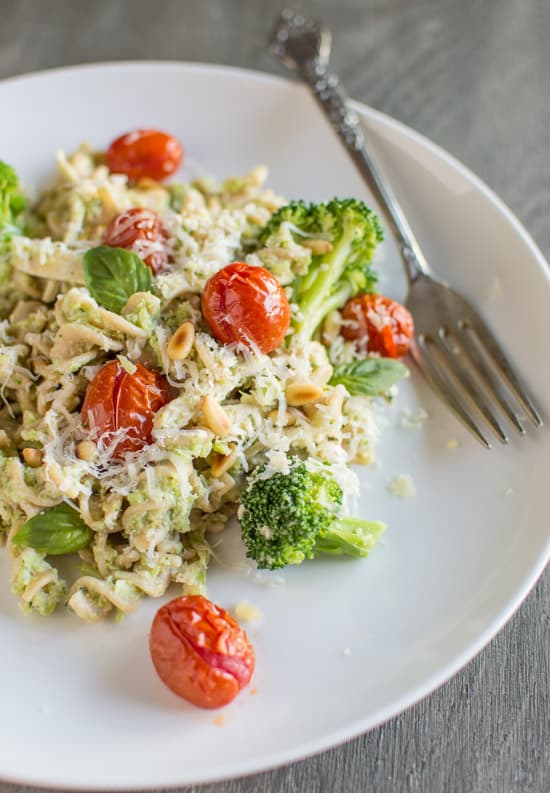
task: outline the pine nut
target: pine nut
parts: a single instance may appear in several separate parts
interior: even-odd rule
[[[296,417],[287,411],[285,411],[283,415],[283,426],[290,426],[296,424]],[[274,409],[268,414],[268,418],[272,421],[273,424],[279,424],[279,409]]]
[[[253,224],[258,226],[262,226],[266,223],[266,218],[261,216],[257,213],[247,212],[247,219]]]
[[[167,349],[168,356],[175,361],[179,361],[185,359],[190,352],[193,345],[195,334],[193,323],[189,321],[185,321],[174,333],[168,342]]]
[[[148,177],[141,177],[138,181],[136,185],[138,189],[149,190],[158,188],[163,186],[157,181]]]
[[[330,346],[339,336],[342,325],[342,321],[340,313],[337,311],[333,311],[328,314],[325,320],[322,331],[322,337],[325,344]]]
[[[333,368],[330,364],[326,364],[319,367],[312,373],[312,379],[316,385],[322,387],[326,385],[329,381],[332,376],[333,372]]]
[[[253,168],[248,175],[250,184],[255,187],[261,187],[264,183],[267,178],[268,174],[268,170],[267,166],[263,165],[258,165]]]
[[[78,458],[84,461],[89,462],[93,462],[97,457],[98,452],[96,444],[91,441],[87,440],[78,443],[76,447],[76,454]]]
[[[211,474],[215,477],[219,477],[231,468],[237,458],[237,448],[232,445],[230,453],[227,455],[217,454],[215,455],[211,464]]]
[[[302,246],[310,249],[314,255],[320,255],[328,253],[332,251],[333,247],[332,243],[330,241],[322,239],[308,239],[300,241],[300,243]]]
[[[295,383],[287,386],[286,391],[286,398],[289,405],[296,407],[315,402],[322,398],[323,392],[321,388],[313,383]]]
[[[98,197],[101,202],[104,214],[106,216],[110,218],[115,216],[118,212],[118,208],[114,200],[112,193],[107,189],[102,187],[98,189]]]
[[[160,305],[160,299],[149,292],[136,292],[130,296],[127,302],[122,309],[122,315],[126,315],[135,311],[138,307],[140,303],[145,302],[147,308],[152,314],[156,311]]]
[[[227,472],[221,475],[220,480],[223,486],[218,490],[217,489],[216,494],[217,498],[221,500],[222,497],[227,493],[232,490],[235,485],[235,480]]]
[[[361,465],[370,465],[373,461],[373,455],[371,450],[367,448],[357,453],[353,461]]]
[[[25,463],[29,466],[35,468],[40,467],[43,458],[42,451],[38,449],[30,447],[27,447],[22,449],[22,456]]]
[[[63,472],[61,466],[57,462],[53,461],[46,465],[45,475],[47,480],[53,483],[56,487],[60,488],[63,482]]]
[[[207,395],[202,402],[202,411],[206,422],[209,428],[218,436],[223,437],[229,434],[232,427],[231,422],[225,410],[214,397]]]

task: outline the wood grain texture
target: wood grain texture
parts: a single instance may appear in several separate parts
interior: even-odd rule
[[[353,96],[398,118],[442,145],[473,169],[501,195],[550,258],[550,104],[548,94],[550,67],[550,3],[546,0],[323,0],[294,3],[295,8],[322,18],[334,29],[333,65]],[[550,575],[548,571],[512,620],[482,653],[438,691],[390,722],[344,745],[290,766],[250,777],[184,790],[205,793],[334,793],[544,793],[550,789],[549,671]],[[0,77],[72,63],[107,60],[148,58],[211,61],[275,72],[280,71],[266,53],[265,39],[278,5],[262,0],[98,0],[92,3],[81,0],[0,0]],[[0,793],[21,793],[24,787],[0,782]]]

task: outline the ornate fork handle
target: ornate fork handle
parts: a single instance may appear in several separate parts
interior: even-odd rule
[[[361,119],[351,106],[348,97],[336,75],[328,71],[324,63],[316,59],[296,64],[298,70],[333,127],[341,139],[349,154],[367,182],[381,208],[384,212],[395,236],[399,240],[401,253],[410,282],[417,280],[419,276],[429,273],[429,267],[412,230],[399,205],[387,181],[381,175],[364,137]]]
[[[497,403],[519,433],[524,434],[524,429],[508,396],[512,394],[535,426],[542,426],[542,420],[533,400],[482,317],[464,297],[446,284],[433,277],[413,232],[387,180],[382,177],[365,137],[359,116],[353,109],[337,77],[328,71],[331,38],[329,30],[288,10],[283,12],[271,38],[271,52],[288,67],[296,71],[307,85],[369,187],[399,246],[409,284],[407,305],[415,318],[415,333],[410,353],[430,384],[456,415],[486,448],[492,447],[479,426],[480,414],[502,442],[506,443],[509,439],[500,424],[491,399]]]

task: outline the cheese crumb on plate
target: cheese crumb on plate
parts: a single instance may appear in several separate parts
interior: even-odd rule
[[[235,615],[239,620],[246,622],[256,621],[261,619],[263,615],[260,609],[254,605],[246,601],[241,601],[235,605],[234,611]]]
[[[403,474],[396,477],[387,484],[387,490],[392,494],[402,498],[411,497],[416,495],[416,489],[412,477],[407,474]]]

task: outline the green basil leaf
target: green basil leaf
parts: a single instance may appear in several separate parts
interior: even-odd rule
[[[83,259],[85,283],[90,293],[98,303],[109,310],[120,314],[129,297],[137,292],[151,291],[152,283],[152,274],[150,269],[136,253],[124,249],[101,245],[86,252]]]
[[[372,396],[386,393],[390,387],[408,375],[408,368],[399,361],[392,358],[369,357],[364,359],[347,364],[343,364],[336,366],[330,381],[331,385],[343,384],[352,396],[359,395],[365,395]]]
[[[84,522],[77,511],[63,503],[40,513],[28,520],[14,536],[11,542],[22,546],[31,547],[40,552],[50,555],[58,555],[72,553],[88,547],[92,541],[94,533]]]

